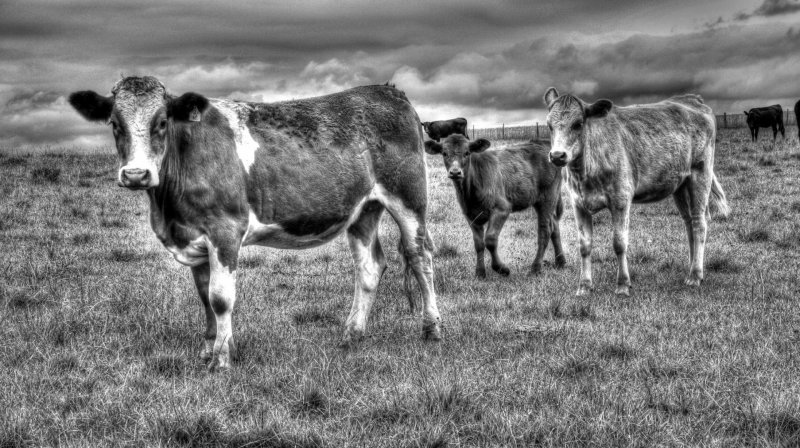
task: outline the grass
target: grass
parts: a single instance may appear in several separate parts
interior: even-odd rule
[[[443,342],[422,341],[419,317],[409,315],[397,249],[398,232],[388,216],[381,222],[381,238],[389,267],[379,288],[364,342],[348,350],[339,344],[353,293],[353,263],[345,238],[305,252],[248,247],[242,251],[234,323],[239,359],[228,373],[208,374],[199,359],[204,319],[189,270],[176,263],[151,232],[145,196],[116,187],[114,153],[12,154],[0,158],[0,320],[0,446],[223,446],[227,447],[458,446],[795,446],[800,445],[800,385],[797,381],[800,317],[796,310],[797,270],[800,265],[800,147],[793,127],[786,142],[750,144],[743,130],[721,130],[716,169],[733,211],[729,219],[709,222],[705,283],[698,290],[683,286],[688,256],[684,226],[670,201],[632,207],[629,260],[633,283],[631,298],[614,296],[616,263],[607,212],[596,215],[595,290],[589,297],[574,297],[579,267],[575,222],[567,206],[561,228],[568,264],[563,270],[553,269],[551,248],[540,276],[526,275],[535,252],[535,215],[530,211],[511,215],[501,236],[500,253],[513,272],[507,279],[489,271],[485,280],[475,279],[473,241],[439,159],[429,157],[432,235],[437,248],[435,281],[444,322]],[[33,171],[58,166],[56,182]]]

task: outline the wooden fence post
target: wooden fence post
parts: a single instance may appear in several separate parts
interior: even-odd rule
[[[540,138],[539,124],[540,123],[536,122],[536,139],[539,140]]]
[[[727,112],[723,113],[723,128],[727,128]]]
[[[505,140],[505,136],[504,123],[502,125],[502,137],[501,139]]]

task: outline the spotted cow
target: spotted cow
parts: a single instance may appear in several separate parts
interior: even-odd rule
[[[424,336],[440,339],[440,319],[433,282],[432,257],[426,229],[427,189],[422,130],[417,114],[403,93],[390,86],[364,86],[321,97],[267,104],[207,98],[194,92],[173,97],[158,79],[146,76],[125,78],[116,83],[108,97],[89,91],[74,92],[68,100],[86,120],[110,122],[119,157],[118,185],[134,190],[143,190],[149,199],[151,229],[179,263],[190,266],[206,317],[205,345],[200,354],[211,370],[228,367],[235,352],[231,320],[236,294],[237,261],[240,247],[253,244],[286,249],[302,249],[321,245],[346,231],[356,268],[354,302],[345,324],[344,343],[351,343],[362,337],[386,262],[377,233],[380,218],[385,209],[400,228],[402,253],[407,264],[406,277],[414,276],[422,292]]]

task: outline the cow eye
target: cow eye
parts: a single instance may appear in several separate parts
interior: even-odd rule
[[[581,122],[576,122],[572,125],[572,129],[575,131],[579,131],[582,129],[583,125],[583,123]]]
[[[159,130],[165,130],[167,126],[167,121],[166,119],[162,119],[159,123]]]

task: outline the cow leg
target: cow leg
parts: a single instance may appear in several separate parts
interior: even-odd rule
[[[758,137],[759,129],[757,126],[753,131],[753,141],[756,142]]]
[[[555,207],[540,204],[535,206],[535,210],[537,215],[537,250],[531,269],[531,274],[539,274],[542,269],[542,262],[551,236],[553,215],[552,210]]]
[[[708,200],[711,189],[712,175],[710,172],[700,171],[694,171],[690,179],[689,187],[691,222],[692,228],[693,258],[688,276],[685,281],[685,284],[691,286],[699,286],[703,278],[704,250],[707,229],[706,212],[708,205]],[[703,169],[708,169],[706,164]]]
[[[691,206],[691,197],[690,190],[687,185],[683,185],[672,195],[677,208],[684,222],[687,234],[689,249],[689,267],[693,265],[695,257],[694,244],[694,235],[692,223]]]
[[[555,258],[555,266],[558,268],[563,268],[566,264],[566,258],[563,249],[560,234],[560,221],[555,215],[551,219],[551,224],[552,228],[551,235],[551,240],[553,245]]]
[[[362,338],[365,332],[367,320],[375,298],[378,285],[386,267],[386,261],[377,236],[378,226],[384,207],[376,201],[371,201],[364,205],[357,220],[347,229],[347,236],[355,266],[355,288],[353,302],[350,313],[345,324],[345,331],[343,340],[346,345],[356,342]]]
[[[484,240],[486,246],[490,253],[492,261],[491,265],[493,270],[501,275],[506,276],[510,275],[510,270],[501,260],[498,252],[499,236],[510,212],[506,210],[496,209],[492,210]]]
[[[195,284],[204,309],[206,320],[206,328],[204,334],[204,347],[201,351],[199,356],[202,361],[209,361],[212,357],[216,333],[216,317],[210,305],[209,296],[210,267],[208,262],[191,268]]]
[[[475,275],[479,278],[485,278],[486,274],[484,258],[485,252],[485,244],[484,239],[485,229],[483,225],[471,224],[470,227],[472,231],[473,239],[476,255],[476,262]]]
[[[216,242],[212,240],[208,241],[210,274],[209,289],[209,302],[216,319],[216,335],[209,370],[224,369],[229,368],[231,359],[237,357],[235,345],[232,333],[232,313],[236,297],[236,270],[240,241],[230,237],[219,237]]]
[[[772,125],[773,135],[773,141],[776,141],[778,130],[777,125],[775,124]]]
[[[426,244],[427,232],[424,218],[425,214],[424,205],[422,210],[413,210],[406,206],[400,198],[391,196],[387,193],[380,195],[381,201],[397,224],[400,230],[402,249],[402,254],[413,272],[419,286],[423,300],[423,331],[426,338],[437,340],[441,339],[440,330],[441,319],[436,300],[436,295],[434,287],[432,254],[430,246]]]
[[[629,296],[631,284],[627,260],[627,248],[629,236],[629,222],[630,202],[613,206],[610,209],[612,217],[613,233],[613,247],[618,260],[618,265],[617,286],[615,292],[618,295]]]
[[[575,295],[582,296],[588,295],[593,288],[592,277],[592,262],[591,258],[592,248],[593,226],[591,213],[576,204],[574,208],[577,224],[580,236],[581,269],[578,289]]]

